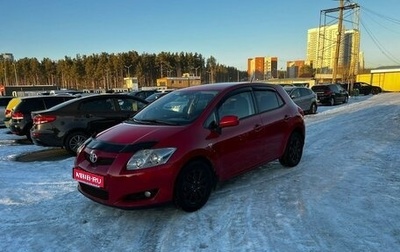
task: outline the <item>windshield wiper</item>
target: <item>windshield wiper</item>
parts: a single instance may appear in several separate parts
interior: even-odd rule
[[[178,125],[177,123],[173,122],[167,121],[156,119],[144,119],[138,120],[140,119],[133,118],[134,122],[140,124],[144,124],[161,125]]]

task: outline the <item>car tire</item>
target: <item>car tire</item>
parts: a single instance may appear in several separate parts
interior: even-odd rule
[[[174,202],[177,207],[187,212],[192,212],[197,210],[204,206],[208,200],[215,181],[213,173],[210,167],[205,163],[201,161],[192,161],[182,169],[179,174],[175,184],[174,195]]]
[[[309,112],[311,114],[316,114],[317,112],[317,104],[316,103],[312,103],[310,107]]]
[[[27,137],[28,141],[33,142],[31,137],[30,130],[32,128],[33,124],[27,124],[25,129],[24,132],[25,136]]]
[[[64,147],[70,154],[75,155],[79,146],[85,142],[87,140],[88,136],[87,134],[81,131],[77,131],[75,132],[69,133],[65,139]]]
[[[298,132],[293,132],[289,138],[288,142],[287,142],[285,151],[283,155],[279,160],[280,163],[284,166],[289,167],[293,167],[297,165],[300,161],[302,156],[304,143],[304,137]]]
[[[331,97],[329,101],[329,105],[332,106],[333,106],[337,103],[336,102],[334,97]]]
[[[344,101],[343,99],[343,103],[348,103],[348,96],[345,96]]]

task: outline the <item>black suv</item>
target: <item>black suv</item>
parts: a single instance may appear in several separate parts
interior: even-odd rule
[[[21,136],[26,136],[30,141],[30,129],[33,124],[31,114],[32,111],[42,110],[47,109],[71,99],[73,99],[76,97],[69,95],[42,95],[40,96],[33,96],[21,97],[19,102],[13,110],[11,115],[11,119],[9,127],[10,131],[14,134]]]
[[[317,84],[319,85],[315,85],[311,88],[317,95],[317,101],[323,104],[327,104],[332,106],[336,104],[345,103],[349,102],[348,101],[349,95],[347,91],[339,84]]]
[[[148,102],[138,97],[126,94],[112,93],[97,94],[86,96],[72,100],[46,110],[32,112],[32,116],[34,123],[31,129],[31,137],[34,144],[44,146],[62,147],[72,154],[75,155],[78,148],[87,138],[121,122],[131,117],[148,104]]]

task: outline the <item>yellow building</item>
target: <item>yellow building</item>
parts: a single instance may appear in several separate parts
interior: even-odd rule
[[[378,86],[382,88],[382,90],[386,91],[390,91],[399,92],[400,90],[400,66],[399,66],[394,67],[380,68],[372,70],[369,74],[361,74],[357,75],[357,81],[359,82],[363,82],[368,83],[374,86]]]
[[[178,89],[192,86],[201,85],[201,77],[199,76],[195,76],[187,74],[185,74],[181,77],[165,77],[157,79],[157,88],[170,89]]]

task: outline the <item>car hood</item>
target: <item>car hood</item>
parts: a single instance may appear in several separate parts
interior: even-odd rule
[[[125,123],[121,123],[104,131],[97,135],[98,140],[110,143],[121,144],[132,144],[142,142],[153,141],[157,142],[164,139],[172,137],[176,134],[181,131],[186,127],[182,126],[156,125],[146,125]]]

